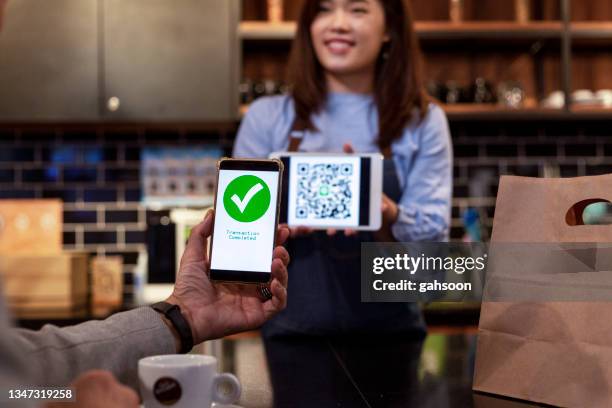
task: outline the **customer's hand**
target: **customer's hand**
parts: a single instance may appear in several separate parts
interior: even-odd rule
[[[93,370],[85,373],[78,377],[70,386],[74,392],[75,402],[51,403],[44,406],[47,408],[105,408],[109,407],[122,408],[139,408],[139,397],[132,389],[119,383],[109,371]]]
[[[286,307],[287,297],[287,266],[289,262],[289,254],[282,245],[290,235],[287,228],[279,227],[276,245],[273,252],[271,291],[273,298],[263,303],[255,285],[214,283],[209,280],[208,275],[210,265],[206,249],[207,238],[212,234],[214,212],[210,210],[203,221],[193,229],[182,258],[174,290],[167,302],[179,305],[183,314],[191,326],[195,344],[208,340],[259,327],[268,319]]]

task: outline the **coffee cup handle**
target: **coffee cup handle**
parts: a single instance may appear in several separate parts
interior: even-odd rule
[[[241,385],[237,377],[229,373],[220,373],[215,376],[213,384],[213,401],[224,404],[231,404],[237,402],[241,394]]]

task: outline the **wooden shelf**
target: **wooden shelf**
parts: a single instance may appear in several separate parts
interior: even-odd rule
[[[593,106],[577,106],[568,111],[564,109],[548,108],[538,106],[532,107],[525,107],[516,109],[493,104],[443,104],[442,106],[449,120],[550,120],[561,119],[565,120],[570,119],[607,119],[612,120],[612,108],[608,108]],[[242,118],[248,110],[249,105],[241,105],[240,110],[240,117]]]
[[[424,40],[431,39],[527,39],[560,38],[562,30],[562,23],[555,21],[523,23],[518,23],[501,21],[483,22],[467,22],[459,23],[427,21],[420,21],[415,23],[415,29],[419,37]],[[271,23],[264,21],[245,21],[240,23],[238,36],[244,40],[292,40],[296,30],[296,22]]]
[[[415,23],[415,29],[420,39],[489,39],[493,40],[500,39],[527,39],[560,38],[562,31],[562,26],[560,22],[553,21],[545,22],[518,23],[506,21],[472,22],[453,23],[449,22],[427,22],[423,21]]]
[[[557,39],[561,37],[563,30],[562,22],[556,21],[542,21],[526,23],[517,23],[509,21],[477,21],[459,23],[430,21],[417,21],[414,26],[419,37],[423,40],[483,39],[494,40],[541,39]],[[279,23],[272,23],[264,21],[242,21],[239,27],[239,37],[244,40],[292,40],[296,30],[296,23],[290,21]],[[588,22],[572,22],[570,28],[573,39],[582,40],[612,40],[612,22]]]
[[[570,27],[573,39],[605,39],[612,40],[612,22],[572,22]]]
[[[239,37],[244,40],[290,40],[294,37],[296,29],[296,22],[271,23],[264,21],[244,21],[240,23],[238,31]]]

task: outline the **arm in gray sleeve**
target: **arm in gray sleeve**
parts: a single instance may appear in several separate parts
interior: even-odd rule
[[[11,329],[16,350],[28,357],[28,363],[34,374],[34,384],[40,386],[66,386],[80,374],[91,369],[101,369],[111,371],[121,382],[134,388],[138,388],[137,365],[139,359],[151,355],[176,353],[175,343],[171,332],[157,312],[147,306],[133,310],[116,314],[102,321],[90,321],[74,326],[62,328],[47,324],[39,331],[20,329]]]

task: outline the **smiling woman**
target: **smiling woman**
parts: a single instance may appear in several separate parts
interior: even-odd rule
[[[241,124],[234,148],[234,157],[265,157],[277,151],[383,153],[385,157],[382,212],[383,228],[373,234],[364,232],[329,235],[300,228],[294,230],[288,248],[292,260],[289,269],[288,308],[262,328],[267,344],[274,337],[306,335],[402,334],[419,340],[426,332],[418,306],[413,303],[361,303],[360,270],[361,243],[374,240],[421,241],[426,240],[445,241],[448,236],[451,197],[452,163],[448,125],[442,109],[429,101],[421,81],[420,68],[420,53],[413,28],[410,0],[304,0],[287,70],[292,88],[291,95],[260,98],[251,105]],[[281,368],[271,366],[272,376],[283,376]]]

